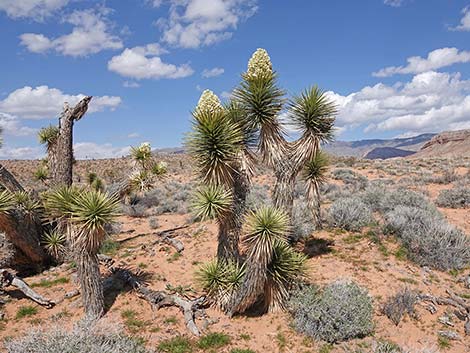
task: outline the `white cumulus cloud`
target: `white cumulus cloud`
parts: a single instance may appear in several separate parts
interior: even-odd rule
[[[55,88],[50,88],[47,86],[39,86],[34,88],[29,86],[25,86],[10,93],[4,100],[0,100],[0,112],[17,116],[26,119],[47,119],[57,117],[62,110],[64,102],[68,102],[71,106],[77,103],[86,96],[82,94],[73,95],[65,94],[60,90]],[[121,104],[121,98],[116,96],[97,96],[92,99],[89,108],[89,112],[95,112],[107,109],[114,109]]]
[[[252,16],[257,10],[257,0],[171,0],[170,11],[169,18],[157,20],[157,24],[163,31],[162,40],[171,45],[186,48],[197,48],[203,46],[208,46],[226,39],[230,38],[240,22]]]
[[[407,59],[408,64],[405,66],[390,66],[373,73],[373,76],[380,77],[388,77],[397,74],[415,74],[450,66],[459,63],[466,63],[470,62],[470,51],[460,51],[456,48],[449,48],[447,47],[431,51],[426,58],[414,56]]]
[[[450,30],[457,31],[470,31],[470,6],[466,6],[462,11],[462,14],[463,16],[458,26],[449,28]]]
[[[21,125],[21,124],[18,118],[12,115],[3,113],[0,112],[0,126],[2,133],[7,135],[14,136],[29,136],[34,134],[38,131],[36,129]]]
[[[172,79],[183,78],[192,75],[194,71],[189,64],[183,64],[179,66],[162,61],[159,55],[167,53],[157,44],[153,43],[146,46],[140,46],[132,48],[127,48],[119,55],[113,57],[108,63],[108,69],[121,75],[122,76],[137,79],[158,79],[167,78]]]
[[[5,11],[8,16],[14,19],[21,18],[30,18],[37,21],[41,21],[50,16],[57,11],[63,8],[68,4],[69,0],[0,0],[0,11]]]
[[[75,144],[74,145],[74,154],[75,158],[80,159],[90,159],[109,158],[113,158],[120,157],[128,155],[130,151],[130,147],[116,147],[109,143],[102,144],[98,144],[93,142],[80,142]]]
[[[221,75],[224,73],[224,69],[223,68],[215,67],[216,68],[208,69],[204,69],[202,73],[202,77],[207,78],[216,77]]]
[[[74,26],[71,33],[54,38],[49,38],[42,34],[34,33],[25,33],[20,35],[21,43],[24,46],[30,51],[36,53],[43,53],[52,50],[63,55],[76,57],[85,56],[109,49],[114,50],[123,48],[123,44],[121,40],[118,36],[112,34],[111,29],[112,25],[107,18],[110,10],[105,8],[100,8],[95,10],[90,9],[81,11],[75,11],[66,17],[65,22]]]
[[[463,80],[459,74],[453,74],[430,71],[415,75],[410,81],[402,84],[389,85],[382,83],[365,87],[359,91],[345,96],[332,92],[328,92],[329,96],[336,101],[339,107],[339,114],[337,118],[337,125],[341,128],[347,128],[362,127],[365,132],[380,131],[395,131],[399,133],[410,131],[417,133],[424,132],[438,132],[444,130],[453,130],[470,127],[470,80]]]

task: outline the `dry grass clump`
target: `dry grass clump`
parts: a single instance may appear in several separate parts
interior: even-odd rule
[[[127,336],[123,335],[117,327],[111,324],[95,324],[88,322],[82,322],[70,331],[67,331],[61,328],[55,328],[49,331],[44,331],[34,330],[19,338],[5,342],[6,353],[74,353],[78,352],[83,353],[151,353],[151,351],[147,350],[141,342]]]
[[[400,291],[394,295],[388,298],[382,309],[383,314],[385,314],[396,326],[400,323],[405,314],[407,314],[414,319],[416,317],[415,306],[417,302],[417,293],[406,288]]]
[[[372,332],[374,327],[372,319],[373,309],[372,304],[372,300],[368,294],[367,290],[350,281],[337,281],[327,285],[322,291],[314,286],[309,286],[295,292],[292,296],[290,302],[290,310],[293,316],[295,329],[315,339],[323,340],[331,343],[345,341],[354,338],[367,336]]]

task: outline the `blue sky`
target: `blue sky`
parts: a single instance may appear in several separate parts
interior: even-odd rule
[[[3,146],[0,150],[0,158],[37,158],[44,154],[36,139],[37,128],[56,122],[64,101],[75,103],[85,94],[94,96],[89,113],[75,125],[75,150],[78,158],[122,156],[132,146],[148,140],[154,148],[180,146],[190,126],[190,115],[203,89],[209,88],[224,99],[237,83],[253,51],[260,47],[267,49],[280,78],[280,84],[292,95],[311,85],[318,84],[336,101],[340,109],[337,119],[338,139],[386,138],[470,127],[470,0],[332,0],[328,1],[278,0],[0,0],[0,78],[0,123],[3,127]]]

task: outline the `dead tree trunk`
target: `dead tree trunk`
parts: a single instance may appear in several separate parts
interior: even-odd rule
[[[7,191],[13,192],[24,191],[23,187],[21,185],[16,179],[4,166],[0,164],[0,185],[4,187]]]
[[[59,120],[59,134],[57,140],[57,144],[55,152],[55,158],[52,158],[52,163],[55,163],[52,167],[52,173],[55,184],[60,185],[65,185],[69,186],[72,184],[73,158],[73,128],[74,122],[80,120],[87,111],[88,109],[88,105],[92,98],[91,96],[87,96],[80,101],[76,106],[72,108],[66,103]]]
[[[37,272],[49,264],[51,260],[50,256],[43,249],[40,244],[43,229],[40,221],[38,217],[16,209],[6,214],[0,214],[0,232],[4,233],[0,240],[2,251],[0,254],[0,263],[2,267],[10,267],[21,273]],[[11,192],[24,191],[23,187],[7,169],[0,165],[0,185]]]
[[[3,289],[11,285],[19,289],[24,295],[40,305],[45,307],[49,309],[55,306],[55,302],[48,299],[35,292],[27,283],[20,278],[14,275],[10,272],[4,269],[0,269],[0,289],[4,290]]]

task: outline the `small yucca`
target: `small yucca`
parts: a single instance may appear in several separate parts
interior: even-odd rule
[[[59,128],[56,126],[50,125],[47,127],[45,127],[41,129],[38,133],[38,139],[40,144],[46,144],[49,146],[53,144],[57,139],[59,135]]]
[[[49,174],[47,168],[43,166],[41,166],[34,172],[33,176],[35,180],[43,182],[46,182],[49,177]]]
[[[233,198],[232,193],[222,187],[209,184],[209,185],[200,187],[195,194],[192,203],[192,210],[196,219],[204,220],[213,219],[221,219],[230,211]]]
[[[213,259],[207,263],[200,266],[200,267],[196,273],[195,278],[200,287],[206,291],[209,297],[216,301],[218,305],[222,308],[227,304],[231,296],[241,284],[245,272],[245,268],[244,264],[239,264],[233,261],[221,261],[217,259]]]
[[[306,264],[306,256],[295,251],[292,247],[285,243],[277,242],[274,247],[273,256],[271,262],[268,266],[267,271],[268,275],[265,290],[265,300],[267,307],[267,309],[271,311],[279,309],[285,309],[285,306],[289,297],[289,292],[298,282],[303,280],[307,277]]]
[[[167,167],[166,163],[162,162],[156,162],[158,163],[154,163],[151,167],[151,171],[155,176],[160,177],[164,176],[167,172]]]
[[[58,260],[64,256],[66,252],[66,234],[55,229],[51,231],[44,234],[43,239],[43,243],[45,248],[49,254]]]
[[[247,234],[243,241],[248,250],[248,256],[254,260],[266,265],[271,261],[275,244],[287,242],[287,236],[289,229],[289,216],[283,211],[274,207],[268,206],[264,206],[254,211],[248,216],[246,221]]]
[[[25,191],[20,191],[13,193],[13,199],[17,207],[22,210],[28,214],[32,215],[36,212],[42,208],[41,204],[39,201],[32,199],[30,195]]]
[[[7,213],[12,210],[15,206],[15,201],[13,196],[12,193],[7,190],[4,190],[0,192],[0,213]]]

